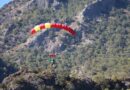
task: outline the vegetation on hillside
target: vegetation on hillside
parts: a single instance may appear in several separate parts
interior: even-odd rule
[[[111,11],[109,13],[105,13],[97,18],[96,18],[91,21],[84,20],[84,23],[76,22],[81,26],[79,27],[82,32],[78,31],[78,35],[84,33],[86,38],[90,39],[92,42],[91,44],[83,45],[79,42],[84,42],[80,39],[76,41],[72,38],[68,36],[67,38],[68,38],[70,42],[75,41],[77,46],[74,51],[75,52],[69,52],[69,48],[67,52],[63,52],[57,55],[56,59],[55,57],[55,62],[53,63],[48,62],[49,56],[48,58],[48,53],[44,52],[44,48],[41,44],[35,47],[29,48],[24,48],[14,53],[8,55],[8,53],[4,53],[1,55],[2,59],[6,60],[14,66],[18,68],[28,67],[31,70],[44,69],[48,69],[50,65],[54,66],[52,67],[55,73],[64,79],[65,75],[58,72],[65,72],[65,71],[73,78],[78,78],[83,79],[88,77],[90,78],[95,82],[100,85],[103,83],[107,84],[103,86],[102,85],[102,90],[112,90],[109,86],[109,82],[118,82],[118,81],[127,79],[130,75],[130,41],[130,5],[128,0],[125,1],[121,0],[120,1],[127,3],[124,8],[119,8],[113,7]],[[27,33],[30,29],[33,26],[42,22],[46,22],[54,20],[54,21],[61,22],[61,19],[65,19],[65,23],[70,24],[75,21],[74,18],[84,7],[89,1],[83,0],[67,0],[67,4],[61,3],[62,7],[58,10],[54,10],[54,8],[52,7],[45,10],[39,9],[37,9],[37,5],[32,7],[29,11],[22,12],[20,11],[18,12],[23,14],[19,17],[15,16],[15,18],[10,21],[4,21],[4,22],[0,27],[1,28],[0,35],[4,29],[7,28],[9,29],[9,33],[8,31],[3,39],[5,40],[1,39],[4,43],[1,47],[2,49],[3,47],[5,51],[10,49],[26,41],[29,36]],[[121,85],[114,86],[116,87],[112,89],[115,90],[120,90],[123,88],[117,87]],[[70,87],[73,88],[73,83],[69,82]],[[47,34],[50,35],[51,31]],[[3,17],[5,16],[0,16],[0,18]],[[107,83],[107,79],[109,79],[109,80]],[[63,83],[61,79],[60,81]],[[118,1],[115,2],[118,3]],[[78,72],[81,71],[81,73]]]

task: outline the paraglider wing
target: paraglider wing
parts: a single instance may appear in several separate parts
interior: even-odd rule
[[[44,23],[46,24],[41,24],[36,26],[31,30],[31,34],[35,34],[35,33],[45,29],[54,28],[58,28],[64,30],[68,32],[72,35],[74,36],[76,33],[73,29],[66,25],[57,23],[51,23],[53,24],[49,23]]]

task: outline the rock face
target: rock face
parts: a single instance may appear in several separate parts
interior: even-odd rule
[[[80,80],[68,77],[63,77],[62,80],[63,78],[63,83],[59,83],[61,82],[59,78],[55,76],[57,75],[56,74],[51,72],[52,73],[48,73],[44,71],[39,72],[38,70],[39,73],[36,73],[32,71],[20,70],[22,71],[19,71],[15,73],[4,79],[3,83],[2,81],[2,86],[4,87],[0,88],[0,89],[9,90],[52,90],[50,89],[58,90],[62,90],[67,89],[65,90],[72,88],[72,87],[68,87],[71,85],[73,86],[73,88],[73,90],[81,90],[83,86],[85,90],[90,89],[88,90],[92,90],[94,89],[94,85],[95,85],[93,81],[91,81],[91,80],[87,82],[87,80]]]
[[[44,76],[45,75],[44,72],[42,77],[42,75],[40,75],[40,73],[37,73],[31,71],[27,71],[26,69],[22,70],[21,70],[15,73],[4,79],[2,83],[4,84],[2,85],[6,85],[8,90],[29,90],[27,89],[32,90],[39,90],[42,86],[43,88],[45,83],[46,84],[48,85],[48,83],[50,84],[54,84],[55,81],[53,76],[51,74],[50,78],[49,76]],[[41,73],[41,74],[43,73],[41,71]]]
[[[117,89],[116,85],[117,86],[118,85],[120,86],[119,90],[126,90],[127,88],[127,86],[125,84],[126,81],[123,82],[119,80],[115,81],[108,79],[107,78],[104,82],[98,83],[96,83],[89,78],[81,79],[72,78],[68,76],[63,76],[62,75],[64,75],[64,73],[60,74],[63,78],[61,78],[57,76],[56,77],[56,73],[52,72],[49,73],[45,71],[34,71],[36,72],[25,70],[21,70],[17,72],[13,74],[12,74],[6,78],[4,80],[1,85],[0,90],[100,90],[103,88],[101,87],[106,87],[106,85],[110,86],[106,89],[111,90]],[[126,82],[129,83],[129,82],[130,81]]]
[[[46,9],[50,7],[54,0],[36,0],[37,4],[39,9]]]
[[[53,10],[58,10],[61,6],[61,4],[65,4],[62,2],[67,2],[67,0],[64,1],[60,0],[36,0],[36,1],[38,8],[42,10],[45,9],[51,8],[51,7],[55,9]]]
[[[85,18],[86,19],[90,20],[98,18],[100,16],[104,15],[105,14],[109,14],[109,13],[112,9],[113,7],[120,8],[125,8],[127,5],[128,4],[122,1],[124,0],[98,0],[95,2],[91,2],[91,4],[86,6],[86,8],[84,10],[83,15]]]

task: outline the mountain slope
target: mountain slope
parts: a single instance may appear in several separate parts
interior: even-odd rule
[[[52,64],[54,69],[56,73],[60,71],[68,71],[71,77],[81,79],[90,78],[94,81],[100,83],[104,80],[107,79],[117,80],[121,80],[129,78],[130,74],[130,68],[129,70],[130,62],[130,22],[129,24],[130,18],[130,13],[129,15],[130,8],[130,4],[129,0],[123,1],[125,0],[91,0],[93,1],[85,0],[47,0],[49,1],[43,0],[31,0],[23,1],[19,0],[13,1],[4,7],[0,11],[0,50],[0,54],[1,58],[7,62],[12,64],[18,68],[22,68],[26,67],[31,70],[43,69],[47,69],[50,64]],[[68,25],[74,29],[77,33],[76,37],[73,37],[64,32],[60,32],[59,30],[55,29],[51,29],[45,32],[41,32],[34,36],[30,36],[29,31],[32,28],[36,25],[42,23],[46,22],[53,22],[64,23]],[[49,54],[56,53],[57,55],[54,63],[47,62],[50,60]]]

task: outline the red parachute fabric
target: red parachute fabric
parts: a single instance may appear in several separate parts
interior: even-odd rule
[[[47,28],[58,28],[62,30],[64,30],[68,32],[72,35],[75,36],[76,33],[73,29],[66,25],[57,23],[44,23],[46,24],[42,24],[38,25],[31,30],[31,34],[35,34],[37,32],[41,30],[43,30]]]

